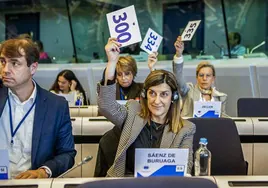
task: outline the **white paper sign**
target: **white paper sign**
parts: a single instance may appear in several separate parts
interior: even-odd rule
[[[188,23],[184,31],[183,30],[183,34],[181,36],[181,41],[190,41],[195,33],[197,28],[198,28],[199,24],[200,24],[201,20],[195,20],[197,21],[192,21],[188,22]]]
[[[141,36],[135,10],[134,5],[128,7],[109,13],[106,15],[108,23],[110,34],[110,36],[118,39],[118,42],[122,44],[121,48],[122,47],[127,46],[141,41]]]
[[[210,102],[212,101],[205,102],[201,101],[195,101],[194,104],[194,112],[193,117],[201,117],[216,118],[220,117],[221,113],[221,102],[219,101]]]
[[[9,159],[8,150],[0,150],[0,180],[3,179],[9,179],[9,175],[8,177],[9,171]]]
[[[149,54],[154,53],[152,52],[157,52],[158,49],[160,45],[163,38],[162,36],[161,36],[153,30],[150,28],[149,28],[144,39],[143,40],[143,41],[140,47],[142,49]]]
[[[188,157],[189,149],[161,149],[149,148],[147,149],[136,149],[135,152],[135,171],[134,173],[135,177],[139,177],[160,176],[184,176],[187,172]]]

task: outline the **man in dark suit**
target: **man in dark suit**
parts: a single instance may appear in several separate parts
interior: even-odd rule
[[[2,43],[0,50],[0,60],[2,68],[1,72],[3,85],[0,89],[0,136],[1,138],[0,149],[7,149],[9,153],[10,170],[11,176],[19,179],[34,178],[41,178],[56,177],[64,172],[73,166],[76,153],[74,147],[74,143],[68,105],[66,100],[51,93],[41,88],[32,78],[37,69],[38,65],[39,53],[34,43],[28,39],[11,39]]]

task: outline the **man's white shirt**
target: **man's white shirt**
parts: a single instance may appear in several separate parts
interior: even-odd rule
[[[31,166],[32,137],[35,109],[35,105],[32,109],[27,117],[23,122],[17,132],[13,138],[14,143],[11,145],[11,139],[10,118],[8,101],[7,100],[1,117],[0,118],[0,137],[2,141],[0,143],[0,149],[7,149],[9,153],[10,169],[11,176],[12,178],[22,172],[28,170]],[[34,102],[36,98],[37,91],[36,84],[33,80],[34,85],[34,89],[30,97],[25,102],[20,102],[19,98],[8,88],[8,96],[10,100],[11,109],[12,113],[13,127],[13,131],[15,130],[19,123],[31,107]]]

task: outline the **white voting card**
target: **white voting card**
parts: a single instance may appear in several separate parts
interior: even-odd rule
[[[194,104],[194,110],[193,117],[204,117],[213,118],[217,118],[221,116],[221,102],[219,101],[205,101],[207,102],[199,101],[195,101]]]
[[[188,157],[189,149],[181,149],[177,148],[171,149],[170,148],[166,149],[162,148],[151,148],[143,149],[139,148],[135,150],[135,169],[134,176],[137,177],[161,176],[184,176],[187,172]]]
[[[141,41],[141,36],[135,10],[134,5],[128,7],[109,13],[106,15],[110,33],[111,38],[112,37],[117,38],[118,42],[122,44],[121,48],[122,47],[127,46]]]
[[[186,27],[181,36],[181,41],[190,41],[195,33],[197,28],[198,28],[199,24],[200,24],[201,20],[198,20],[194,21],[189,21]]]
[[[150,28],[149,28],[146,34],[140,47],[142,49],[149,54],[154,53],[152,52],[157,52],[158,49],[160,45],[163,38],[162,36],[161,36],[153,30]]]

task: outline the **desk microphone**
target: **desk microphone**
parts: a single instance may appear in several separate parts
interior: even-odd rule
[[[68,170],[57,177],[58,178],[63,178],[64,176],[78,167],[85,164],[94,158],[92,157],[94,156],[88,156],[86,157],[80,162]]]
[[[267,42],[263,41],[261,43],[253,48],[252,49],[250,52],[251,55],[253,52],[253,51],[262,46]]]
[[[213,44],[217,47],[222,50],[222,47],[219,45],[213,40]]]

